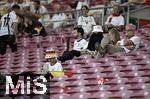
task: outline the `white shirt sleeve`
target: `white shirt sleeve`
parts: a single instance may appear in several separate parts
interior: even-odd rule
[[[92,25],[96,25],[96,23],[94,17],[92,17]]]
[[[116,43],[119,44],[120,47],[124,49],[126,53],[130,52],[130,50],[129,50],[125,47],[124,46],[124,39],[121,40]]]
[[[110,18],[110,17],[111,16],[107,17],[107,19],[105,23],[106,25],[110,23],[108,22]]]
[[[89,42],[87,42],[83,48],[83,49],[87,49]]]
[[[136,48],[139,48],[140,43],[141,39],[137,36],[135,36],[130,39],[136,46]]]
[[[49,63],[44,66],[48,65],[48,71],[63,71],[62,65],[58,62],[53,66],[51,66],[50,63]]]
[[[13,11],[9,13],[10,20],[12,23],[20,21],[19,20],[19,15],[18,17],[14,11]]]
[[[62,65],[59,63],[57,63],[57,71],[63,71]]]
[[[119,26],[124,25],[124,18],[125,17],[121,16],[120,17],[119,23],[120,21]]]
[[[87,48],[88,43],[85,39],[82,43],[82,47],[83,46],[82,48],[84,49]]]
[[[43,14],[48,12],[46,8],[43,6],[41,6],[40,10],[40,14]]]
[[[134,50],[137,50],[135,49],[139,48],[140,42],[141,39],[137,36],[135,36],[129,39],[135,44],[135,46]],[[124,48],[125,52],[127,53],[131,51],[132,50],[127,49],[124,45],[124,39],[121,39],[123,40],[116,42],[121,46],[119,47]]]
[[[67,17],[65,13],[62,13],[62,20],[68,19],[67,18]]]
[[[54,14],[51,19],[51,21],[55,21],[57,19],[55,17],[57,16]]]
[[[112,15],[108,16],[106,22],[105,23],[106,25],[109,24],[109,21],[112,16],[110,16]]]
[[[83,2],[81,2],[79,1],[77,5],[76,10],[80,10],[82,8]]]
[[[73,50],[80,51],[81,51],[81,48],[82,50],[87,43],[87,41],[83,39],[82,40],[78,42],[75,40],[74,43]]]
[[[123,46],[124,45],[123,42],[124,44],[124,39],[121,40],[116,43],[120,45],[118,46]]]
[[[18,23],[19,22],[19,18],[16,14],[15,16],[11,17],[12,22],[14,23]]]

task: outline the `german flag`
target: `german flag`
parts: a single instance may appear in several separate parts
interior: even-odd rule
[[[49,72],[52,78],[54,77],[63,76],[71,77],[77,74],[78,73],[72,72],[67,72],[61,71],[63,72],[59,71],[52,71],[50,72]]]

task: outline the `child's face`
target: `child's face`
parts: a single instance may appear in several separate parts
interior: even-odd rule
[[[53,63],[57,62],[56,58],[50,58],[52,59],[47,59],[47,61]]]
[[[82,10],[82,14],[84,15],[88,14],[89,10],[84,7],[80,10]]]

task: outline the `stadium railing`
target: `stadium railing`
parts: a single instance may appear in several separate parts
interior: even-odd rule
[[[63,20],[57,21],[55,21],[47,20],[45,22],[43,18],[42,21],[42,22],[45,26],[45,23],[51,22],[49,23],[56,22],[64,21],[68,22],[71,21],[69,22],[74,22],[74,26],[78,25],[75,23],[77,23],[77,19],[78,17],[77,12],[82,11],[80,10],[68,10],[70,11],[65,11],[51,12],[43,14],[42,18],[43,16],[44,19],[45,14],[46,15],[48,15],[52,16],[53,14],[60,13],[73,13],[75,17],[72,19]],[[120,6],[124,9],[122,11],[124,12],[122,14],[125,18],[125,23],[128,24],[129,23],[130,15],[130,14],[134,12],[135,11],[130,9],[130,5],[132,5],[132,3],[127,3],[123,5]],[[103,26],[105,21],[108,16],[108,14],[106,15],[104,15],[104,9],[110,9],[113,7],[111,6],[104,6],[106,7],[102,7],[90,8],[90,12],[92,10],[103,10],[103,12],[102,12],[100,17],[94,17],[97,18],[99,19],[99,22],[98,23]],[[134,10],[137,11],[141,9],[139,8],[137,9]],[[145,7],[147,7],[146,5]],[[138,20],[139,22],[139,19]]]

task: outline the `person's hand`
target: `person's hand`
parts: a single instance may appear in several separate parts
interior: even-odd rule
[[[128,38],[125,37],[124,40],[124,44],[125,46],[129,44],[127,44],[128,42]]]
[[[109,27],[107,28],[111,28],[115,26],[111,24],[110,24],[106,25]]]
[[[82,55],[87,54],[87,49],[81,49],[81,51],[80,51]]]
[[[120,43],[116,43],[116,45],[114,46],[119,47],[120,45]]]
[[[97,51],[100,45],[97,41],[95,44],[95,48]]]

